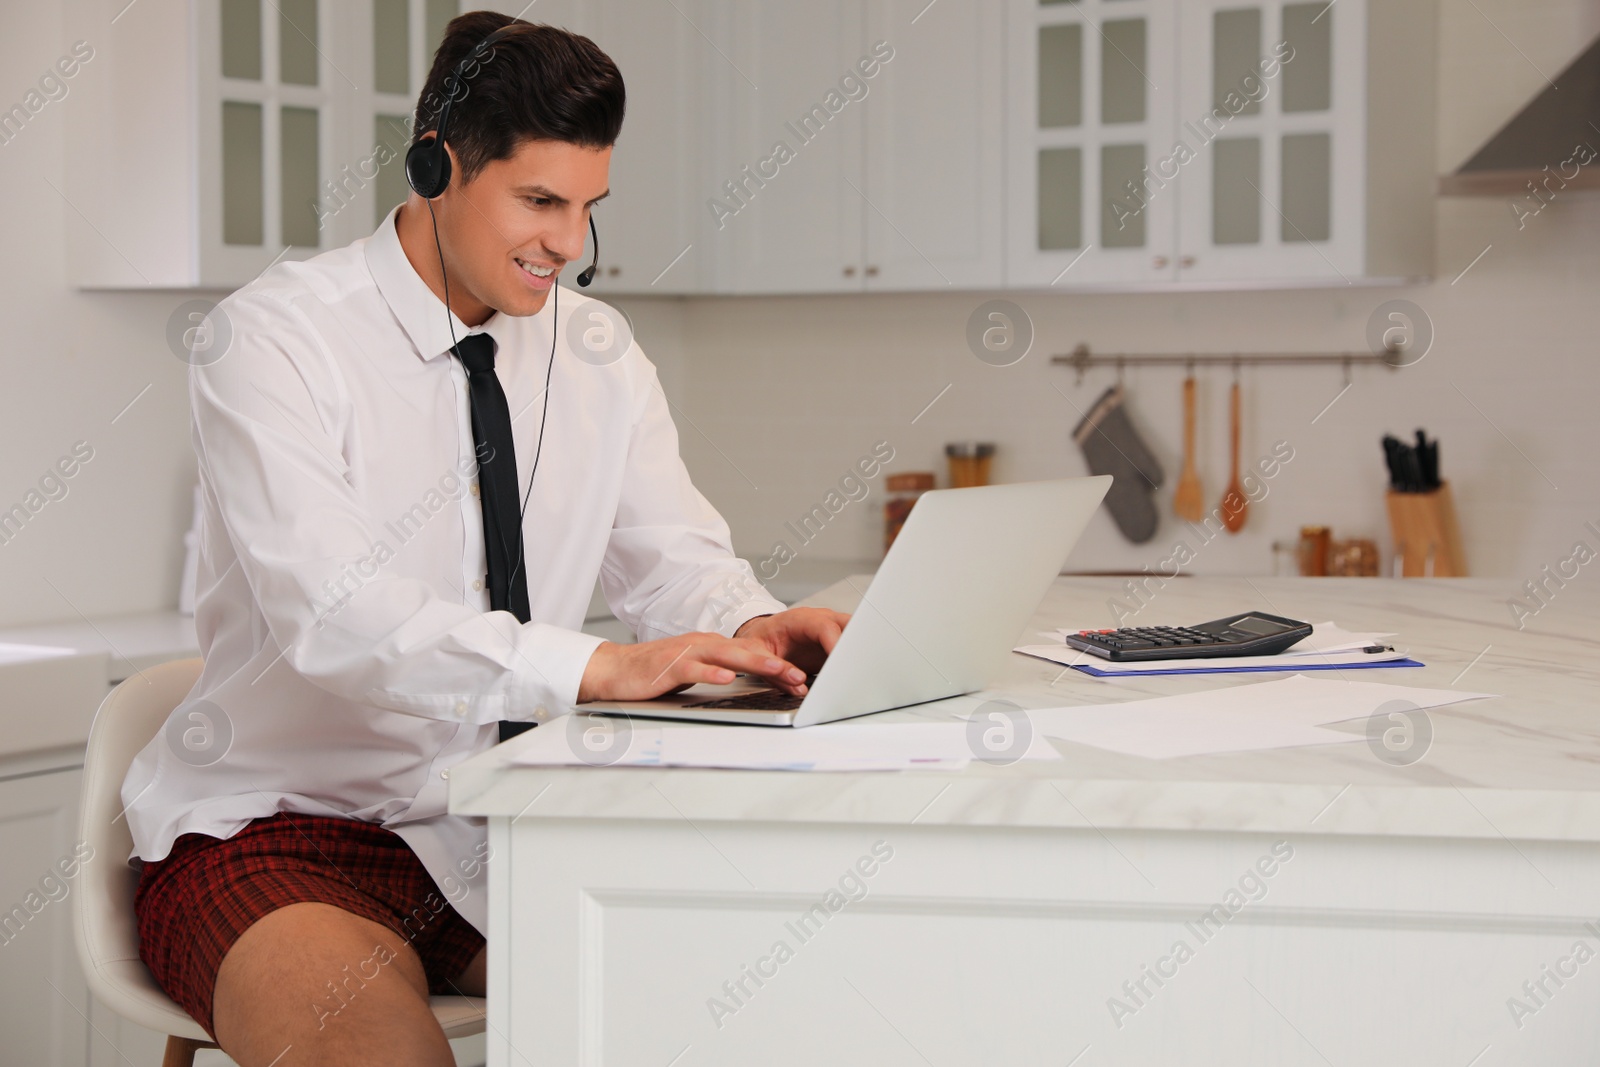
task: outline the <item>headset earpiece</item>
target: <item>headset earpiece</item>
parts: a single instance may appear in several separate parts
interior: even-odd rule
[[[417,142],[409,148],[404,161],[405,174],[409,185],[417,194],[428,200],[435,199],[447,189],[452,175],[452,164],[441,137],[436,133],[431,137]],[[441,117],[440,129],[443,129],[443,119],[448,117],[448,102]]]

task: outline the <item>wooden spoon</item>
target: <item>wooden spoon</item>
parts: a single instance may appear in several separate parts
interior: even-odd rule
[[[1183,384],[1184,450],[1183,466],[1173,499],[1173,509],[1179,517],[1195,523],[1201,519],[1203,508],[1203,489],[1195,462],[1195,440],[1196,418],[1195,403],[1196,383],[1192,375],[1187,377]]]
[[[1248,510],[1248,500],[1244,493],[1240,479],[1241,394],[1239,382],[1235,381],[1232,386],[1230,397],[1230,418],[1232,469],[1231,479],[1224,492],[1220,509],[1225,527],[1231,533],[1236,533],[1244,527]]]

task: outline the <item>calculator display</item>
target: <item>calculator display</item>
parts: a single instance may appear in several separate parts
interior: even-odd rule
[[[1247,615],[1231,621],[1231,628],[1263,636],[1279,633],[1288,628],[1279,623],[1269,620]]]

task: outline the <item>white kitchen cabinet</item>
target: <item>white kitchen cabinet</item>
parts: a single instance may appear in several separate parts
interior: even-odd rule
[[[626,118],[611,157],[609,180],[611,196],[593,209],[601,246],[600,266],[589,292],[604,300],[609,293],[684,294],[702,291],[709,285],[712,223],[703,203],[709,175],[701,145],[709,132],[702,103],[708,96],[709,63],[721,62],[695,28],[705,17],[705,5],[694,0],[639,5],[635,0],[571,0],[556,7],[542,4],[524,17],[563,27],[590,38],[615,61],[623,75],[627,94]],[[586,248],[581,267],[586,267],[593,248]],[[513,14],[521,3],[506,8]]]
[[[1008,110],[1008,284],[1020,287],[1162,286],[1169,282],[1215,285],[1342,284],[1423,276],[1431,271],[1434,61],[1432,0],[1282,2],[1274,0],[1084,0],[1011,0],[1008,32],[1011,81]]]
[[[1422,275],[1431,270],[1433,172],[1432,110],[1433,78],[1432,12],[1429,3],[1312,2],[1189,0],[1183,6],[1181,33],[1186,49],[1181,81],[1179,135],[1201,151],[1180,177],[1180,280],[1198,282],[1353,282],[1357,279]]]
[[[1138,284],[1166,283],[1176,277],[1175,229],[1179,202],[1174,191],[1145,193],[1145,170],[1170,150],[1176,94],[1175,0],[1081,0],[1075,3],[1011,0],[1007,8],[1009,80],[1006,113],[1008,172],[1006,206],[1009,239],[1006,281],[1011,286],[1063,289],[1105,283]]]
[[[894,57],[871,82],[863,104],[865,118],[864,178],[858,182],[866,208],[863,277],[867,291],[998,287],[1003,277],[1004,195],[1004,128],[996,118],[1004,110],[1003,25],[991,0],[945,0],[930,7],[926,0],[876,0],[866,6],[866,43],[887,42]]]
[[[73,22],[104,27],[96,41],[98,66],[87,66],[69,119],[66,197],[72,269],[79,286],[90,288],[234,288],[277,260],[306,258],[372,232],[375,216],[405,194],[400,165],[412,108],[440,29],[460,9],[457,0],[219,0],[128,5],[120,0],[72,0]]]
[[[715,169],[706,194],[716,291],[743,293],[840,292],[996,287],[1002,280],[1003,130],[997,119],[1003,104],[1003,43],[1000,23],[983,0],[949,0],[934,7],[911,0],[875,0],[865,5],[837,0],[799,5],[760,0],[718,5],[728,45],[717,69],[721,88],[704,110]]]
[[[711,113],[714,168],[703,196],[719,290],[738,293],[858,292],[862,286],[862,242],[867,206],[861,195],[864,111],[860,100],[851,101],[838,86],[865,52],[863,11],[853,0],[821,0],[803,5],[773,0],[749,0],[716,8],[726,57],[716,75],[720,104]]]
[[[0,770],[0,875],[0,1033],[4,1033],[4,1062],[82,1067],[88,1053],[88,991],[75,952],[70,895],[79,891],[78,871],[84,858],[74,852],[81,766],[39,768]],[[87,862],[119,862],[119,858],[91,855]]]

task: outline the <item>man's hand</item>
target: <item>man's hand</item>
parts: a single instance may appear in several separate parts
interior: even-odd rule
[[[762,651],[784,658],[814,675],[835,646],[850,615],[822,608],[795,608],[774,615],[757,617],[743,624],[736,633],[735,639],[752,645]]]
[[[625,646],[607,642],[597,646],[586,667],[577,698],[579,703],[600,700],[646,700],[702,682],[720,684],[732,682],[737,671],[762,677],[778,688],[797,695],[806,693],[805,674],[815,672],[834,646],[849,616],[824,609],[800,608],[750,620],[730,639],[714,633],[693,633]]]
[[[731,639],[714,633],[696,632],[627,646],[606,642],[596,648],[586,667],[577,697],[579,703],[597,700],[645,700],[702,682],[721,684],[733,681],[737,671],[762,676],[789,692],[804,693],[805,672],[793,664],[771,654],[755,642]]]

